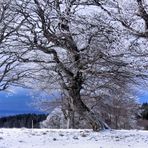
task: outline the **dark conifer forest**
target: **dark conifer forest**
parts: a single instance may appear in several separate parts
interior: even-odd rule
[[[23,128],[21,127],[30,128],[40,128],[40,122],[46,119],[46,115],[44,114],[20,114],[22,115],[18,115],[5,117],[0,118],[0,127],[3,128]]]
[[[142,118],[146,120],[148,120],[148,103],[143,103],[142,106]]]

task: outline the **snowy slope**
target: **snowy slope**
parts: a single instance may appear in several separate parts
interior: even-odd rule
[[[148,131],[129,130],[114,130],[97,132],[93,132],[90,130],[59,130],[39,129],[1,129],[0,132],[0,148],[33,148],[31,147],[38,148],[147,148],[148,146]]]

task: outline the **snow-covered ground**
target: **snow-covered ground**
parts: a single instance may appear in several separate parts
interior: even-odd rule
[[[98,132],[93,132],[90,130],[60,130],[38,129],[28,129],[22,128],[24,129],[0,129],[0,148],[33,148],[31,147],[38,148],[148,148],[148,131],[129,130],[110,130]]]

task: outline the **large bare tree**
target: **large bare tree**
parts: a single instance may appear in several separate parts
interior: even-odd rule
[[[56,92],[62,91],[67,99],[69,109],[76,112],[87,119],[94,130],[110,128],[108,126],[100,116],[96,114],[92,106],[87,100],[100,103],[100,100],[108,98],[109,101],[120,90],[128,91],[127,87],[131,87],[134,82],[142,77],[146,77],[147,75],[145,67],[146,66],[145,61],[148,59],[141,60],[145,50],[140,54],[137,54],[138,50],[134,48],[137,41],[137,33],[139,38],[140,33],[133,28],[121,17],[126,13],[121,11],[120,4],[118,1],[111,1],[107,2],[94,0],[87,1],[67,0],[62,1],[58,0],[30,0],[32,1],[24,0],[22,1],[14,0],[12,5],[13,11],[17,13],[15,20],[15,26],[19,23],[19,28],[14,31],[13,37],[8,40],[13,41],[13,45],[10,46],[10,56],[15,55],[15,57],[18,61],[31,69],[36,69],[34,74],[28,75],[35,80],[30,82],[35,86],[39,81],[39,87],[46,90],[46,88],[56,90]],[[142,10],[142,4],[139,0],[137,4],[141,14],[146,12]],[[114,9],[109,9],[114,5]]]
[[[79,15],[80,11],[77,11],[78,4],[75,4],[76,1],[65,1],[64,3],[57,1],[47,1],[43,2],[35,0],[31,3],[27,3],[17,4],[18,11],[22,17],[26,18],[26,21],[22,28],[18,32],[19,36],[18,41],[20,40],[24,47],[27,45],[27,49],[29,53],[37,52],[38,58],[42,58],[39,53],[38,50],[42,51],[46,58],[44,64],[46,61],[46,65],[42,64],[44,70],[48,70],[50,74],[46,78],[45,72],[42,76],[47,84],[47,80],[49,80],[49,83],[57,83],[59,87],[63,88],[65,94],[69,99],[70,108],[83,116],[85,116],[92,126],[95,131],[100,127],[103,129],[108,127],[103,120],[96,116],[94,112],[85,104],[81,97],[84,90],[90,88],[89,82],[94,82],[102,84],[106,82],[108,78],[102,79],[106,71],[106,75],[112,73],[112,70],[104,67],[104,66],[109,67],[109,60],[106,64],[106,59],[110,60],[105,53],[109,45],[109,42],[112,42],[109,36],[112,31],[112,27],[108,26],[103,20],[96,20],[96,22],[91,22],[96,19],[93,17],[91,19],[85,15]],[[122,66],[123,63],[119,61],[113,60],[111,66],[116,65]],[[27,56],[27,62],[31,62],[37,60],[32,57],[29,60]],[[22,61],[26,61],[24,57],[20,57]],[[100,80],[97,78],[100,74]],[[100,70],[99,66],[103,68]]]

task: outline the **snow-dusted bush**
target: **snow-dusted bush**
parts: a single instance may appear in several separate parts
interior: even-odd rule
[[[55,129],[62,128],[70,128],[71,126],[71,122],[73,121],[70,121],[68,117],[65,117],[64,113],[61,107],[57,107],[47,116],[46,120],[45,120],[40,123],[40,127],[43,128],[50,128],[54,129],[57,128]],[[75,114],[74,119],[74,128],[80,128],[84,129],[86,128],[90,128],[90,126],[86,120],[78,115],[79,114]]]
[[[66,128],[65,125],[66,125],[66,121],[65,121],[63,113],[61,109],[61,107],[58,107],[54,109],[47,117],[47,119],[40,123],[41,128]]]
[[[98,113],[98,110],[100,115],[104,120],[105,118],[105,121],[111,128],[116,129],[133,129],[137,128],[137,121],[136,114],[137,116],[139,106],[135,99],[135,98],[127,96],[128,95],[122,96],[118,95],[116,96],[109,100],[111,101],[106,100],[102,100],[99,105],[94,108]]]

